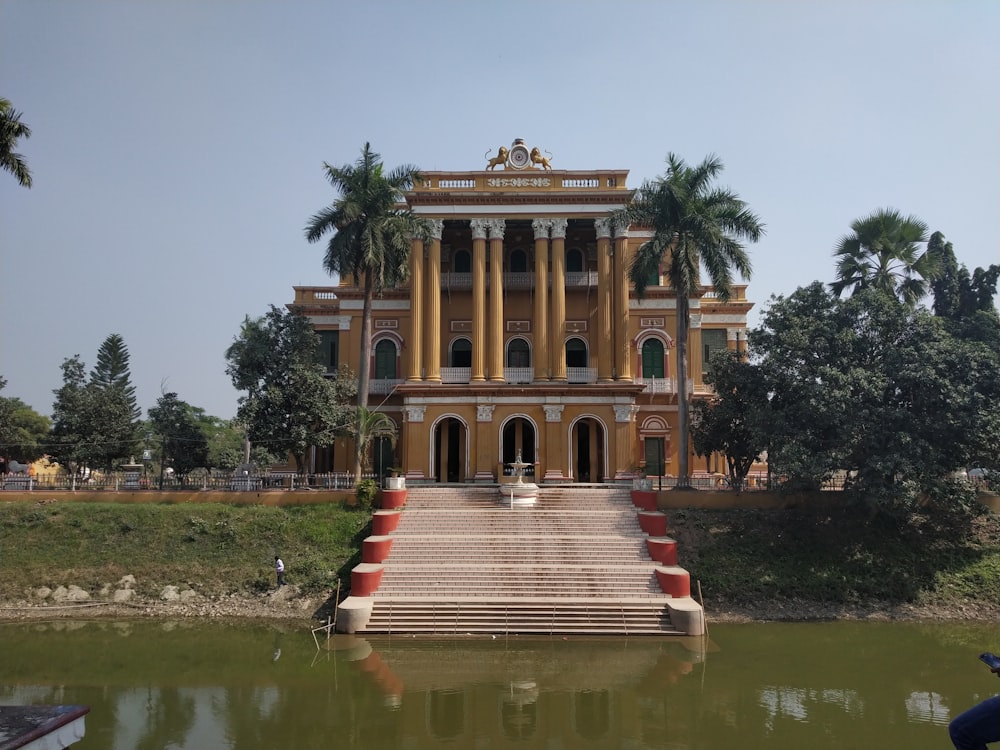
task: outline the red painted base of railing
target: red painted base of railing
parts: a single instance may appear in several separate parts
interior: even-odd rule
[[[380,505],[382,509],[392,509],[401,508],[405,505],[407,494],[407,489],[401,489],[395,490],[381,489],[381,496]]]
[[[667,537],[647,537],[646,542],[648,552],[653,560],[664,565],[675,566],[678,564],[677,544],[675,540]]]
[[[679,567],[671,566],[656,567],[656,574],[661,590],[665,593],[675,597],[690,597],[690,577],[689,572]]]
[[[362,541],[362,561],[365,563],[381,563],[388,557],[391,549],[393,540],[391,536],[378,536],[372,535]]]
[[[647,535],[654,537],[659,537],[666,536],[667,532],[667,518],[662,512],[640,511],[638,515],[640,527]]]
[[[383,572],[383,566],[380,564],[368,563],[362,563],[354,567],[351,573],[351,595],[359,597],[364,597],[371,596],[378,588],[380,584]]]
[[[401,515],[400,511],[395,510],[379,510],[374,512],[372,521],[373,527],[373,535],[380,536],[388,535],[397,528],[400,521]]]
[[[649,490],[631,490],[631,498],[634,505],[641,510],[652,511],[657,510],[657,492]]]

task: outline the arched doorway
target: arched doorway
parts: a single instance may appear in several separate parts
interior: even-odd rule
[[[593,416],[585,415],[574,421],[570,429],[571,450],[570,463],[570,472],[576,482],[603,482],[607,475],[607,432],[602,422]]]
[[[505,473],[507,465],[515,461],[519,452],[523,461],[533,465],[524,468],[524,478],[534,477],[537,439],[535,425],[527,418],[520,416],[516,416],[507,420],[502,426],[501,439],[501,460],[504,466]]]
[[[459,418],[451,416],[445,416],[434,427],[432,450],[432,469],[435,482],[462,482],[466,480],[467,472],[468,437],[466,425]]]

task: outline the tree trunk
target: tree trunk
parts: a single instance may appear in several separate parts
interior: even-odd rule
[[[370,377],[372,310],[374,293],[371,273],[366,273],[364,285],[364,299],[361,332],[361,340],[358,382],[358,406],[367,408],[368,402]],[[362,466],[362,450],[359,420],[355,430],[355,486],[361,480]]]
[[[689,453],[689,438],[690,406],[688,388],[688,339],[690,324],[690,316],[688,296],[685,292],[677,289],[677,313],[678,399],[678,473],[676,488],[685,489],[690,488]]]

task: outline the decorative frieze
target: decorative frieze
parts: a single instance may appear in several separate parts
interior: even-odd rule
[[[374,319],[374,328],[378,330],[391,329],[398,329],[398,319]]]
[[[568,333],[585,333],[588,328],[588,322],[585,320],[569,320],[565,322],[565,331]]]
[[[416,405],[409,405],[404,407],[404,413],[405,421],[412,423],[422,423],[424,420],[426,410],[426,406]]]
[[[450,323],[450,331],[457,333],[468,333],[472,331],[472,320],[452,320]]]
[[[495,406],[491,404],[484,405],[477,405],[476,409],[477,411],[477,422],[492,422]]]
[[[640,318],[640,328],[656,328],[661,329],[665,327],[665,319],[661,317],[649,317],[645,318]]]
[[[487,186],[495,188],[524,187],[533,188],[550,187],[552,183],[551,179],[547,177],[491,177],[486,180]]]
[[[506,330],[510,333],[529,333],[531,330],[531,322],[527,320],[508,320],[506,323]]]

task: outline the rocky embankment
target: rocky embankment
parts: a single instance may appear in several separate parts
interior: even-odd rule
[[[70,619],[158,617],[168,619],[191,618],[300,619],[304,620],[325,619],[329,605],[328,599],[317,596],[303,596],[297,586],[289,585],[261,594],[236,594],[204,595],[188,587],[169,585],[163,587],[155,598],[139,594],[134,576],[126,575],[115,584],[106,584],[94,595],[78,585],[60,586],[54,589],[39,587],[26,592],[22,598],[0,602],[0,620],[13,621],[61,618]]]

